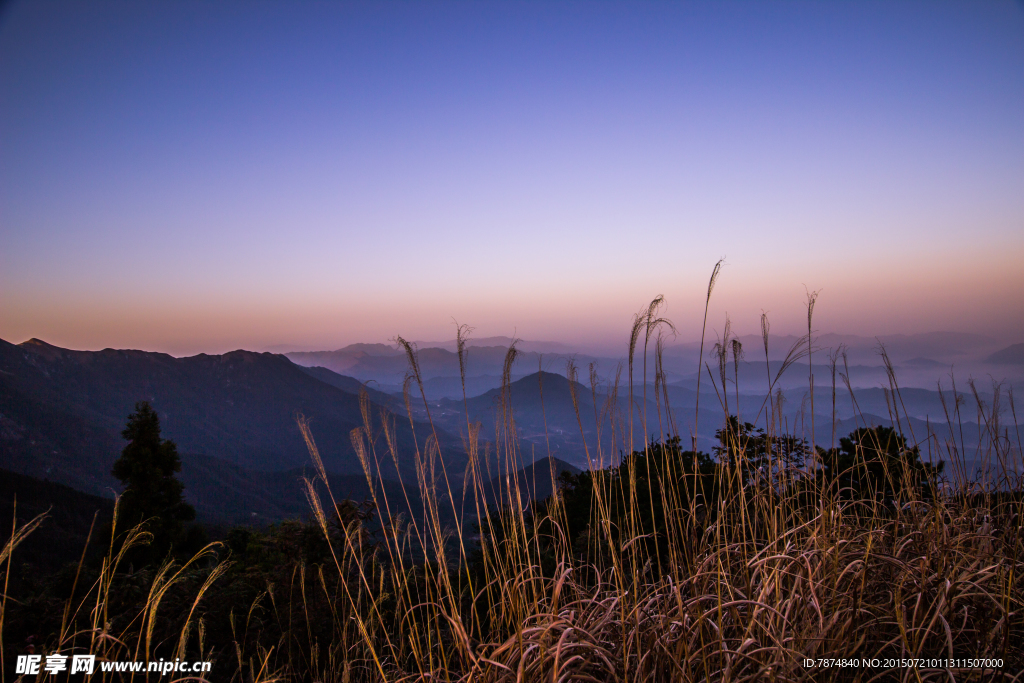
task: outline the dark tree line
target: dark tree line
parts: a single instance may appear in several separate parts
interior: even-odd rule
[[[572,540],[576,556],[601,557],[606,545],[599,540],[610,536],[616,548],[631,539],[667,562],[668,534],[697,542],[701,534],[716,521],[719,497],[741,495],[779,501],[784,499],[813,509],[825,496],[842,501],[875,501],[885,510],[908,498],[927,500],[934,496],[944,464],[922,463],[919,447],[909,445],[904,437],[890,426],[862,427],[841,439],[838,448],[813,448],[805,439],[789,434],[767,434],[764,429],[732,417],[715,434],[717,442],[710,453],[683,449],[680,437],[675,435],[624,456],[618,465],[598,471],[563,472],[558,479],[559,496],[534,504],[529,522],[538,524],[541,537],[555,538],[556,533]],[[507,533],[501,524],[489,531],[490,541],[499,545]]]

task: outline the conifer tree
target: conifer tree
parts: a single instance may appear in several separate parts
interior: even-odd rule
[[[118,527],[122,530],[143,522],[153,538],[148,555],[158,561],[183,540],[183,523],[195,519],[195,510],[182,499],[183,485],[175,476],[182,469],[175,442],[161,438],[158,415],[146,401],[136,403],[135,411],[130,415],[122,436],[129,442],[114,465],[112,472],[126,487],[120,501]]]

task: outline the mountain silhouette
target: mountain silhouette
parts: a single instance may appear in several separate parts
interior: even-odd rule
[[[349,432],[363,424],[358,395],[317,378],[281,355],[243,351],[178,358],[165,354],[129,350],[71,351],[35,339],[16,345],[0,340],[0,467],[65,484],[90,493],[109,494],[120,487],[110,474],[111,465],[124,446],[120,433],[137,400],[147,400],[159,414],[163,436],[176,442],[182,455],[184,481],[192,475],[187,471],[196,456],[210,457],[221,471],[228,465],[246,471],[281,472],[310,466],[310,457],[296,421],[300,415],[310,419],[310,426],[327,470],[340,476],[364,474],[353,448]],[[394,420],[402,478],[415,483],[413,431],[407,419]],[[462,462],[461,441],[438,429],[442,455],[456,462]],[[375,430],[379,432],[382,406],[371,401],[370,410]],[[421,441],[432,431],[428,425],[414,424]],[[383,477],[398,478],[391,462],[380,472]],[[335,384],[345,384],[348,380],[335,378]]]
[[[1024,343],[1019,343],[1011,345],[992,354],[986,359],[988,363],[1003,364],[1024,364]]]

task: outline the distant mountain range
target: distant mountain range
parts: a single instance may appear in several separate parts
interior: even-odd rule
[[[513,366],[512,382],[506,390],[499,388],[507,346],[475,346],[469,349],[464,395],[456,353],[442,348],[423,348],[417,353],[428,401],[424,406],[417,386],[411,386],[411,427],[400,387],[409,365],[405,354],[383,344],[359,344],[335,351],[281,355],[245,351],[177,358],[165,354],[125,350],[71,351],[35,339],[16,345],[0,340],[0,469],[72,486],[82,492],[109,496],[119,486],[109,469],[124,445],[120,432],[138,400],[148,400],[159,413],[164,436],[178,443],[187,497],[205,518],[260,523],[304,514],[308,509],[300,482],[312,472],[309,455],[296,423],[298,414],[308,417],[336,495],[361,499],[371,495],[349,434],[363,423],[359,394],[365,390],[376,440],[373,461],[396,499],[403,498],[397,480],[405,480],[414,516],[418,503],[414,453],[425,453],[427,437],[436,434],[451,484],[461,489],[466,466],[466,423],[480,422],[481,458],[490,481],[552,457],[558,468],[579,468],[613,459],[663,432],[695,437],[699,448],[709,451],[726,412],[763,423],[769,372],[773,378],[782,366],[779,360],[739,362],[739,395],[733,363],[726,368],[725,384],[707,352],[697,424],[696,373],[675,374],[656,396],[651,359],[645,389],[639,360],[634,370],[632,405],[626,370],[612,386],[618,360],[575,357],[582,379],[594,362],[598,383],[569,383],[565,376],[566,355],[524,351]],[[922,439],[938,426],[946,440],[946,411],[956,408],[946,380],[945,408],[932,378],[919,389],[904,384],[894,396],[882,365],[838,365],[835,396],[826,352],[817,351],[813,369],[804,361],[792,365],[774,387],[782,392],[784,429],[807,437],[812,432],[807,374],[815,374],[815,433],[842,436],[863,423],[884,424],[899,418]],[[920,372],[922,377],[941,378],[949,369],[940,362],[907,349],[898,374]],[[982,357],[983,368],[1018,368],[1024,345],[1017,344]],[[399,454],[398,469],[388,456],[380,429],[382,412],[401,416],[393,421]],[[962,443],[978,433],[974,407],[954,419],[963,423]],[[947,343],[987,344],[984,338],[937,336],[932,351]],[[666,351],[666,365],[684,360],[687,349],[679,345]],[[980,400],[993,405],[993,391],[988,383],[978,385]],[[511,441],[502,442],[501,424],[514,425]],[[854,388],[852,397],[839,373],[848,372]],[[511,406],[511,422],[501,409],[506,398]],[[501,462],[514,446],[516,462]]]
[[[879,349],[883,347],[895,362],[922,357],[934,358],[944,361],[948,359],[988,353],[998,346],[997,340],[989,336],[970,333],[941,331],[908,335],[882,335],[875,337],[824,332],[813,336],[814,348],[819,350],[836,349],[842,346],[859,362],[878,358]],[[804,338],[793,335],[769,335],[769,358],[781,360],[792,346]],[[753,353],[763,356],[763,338],[759,335],[740,335],[739,339],[748,354]],[[697,341],[668,347],[670,351],[694,351],[700,346]],[[709,332],[709,339],[705,345],[705,351],[713,344],[715,337],[713,332]]]
[[[296,470],[310,467],[310,457],[295,419],[301,414],[311,420],[311,428],[327,470],[339,477],[364,477],[349,432],[363,424],[356,380],[328,375],[328,371],[302,368],[280,355],[242,351],[177,359],[166,354],[108,349],[96,352],[69,351],[34,339],[16,346],[0,340],[0,468],[71,485],[85,492],[103,494],[119,487],[109,470],[125,444],[119,435],[137,400],[148,400],[159,413],[164,438],[174,439],[183,457],[183,478],[190,492],[209,491],[208,500],[195,499],[198,508],[228,505],[222,496],[231,493],[280,502],[280,491],[270,479],[297,480]],[[402,477],[415,482],[413,428],[420,446],[433,431],[428,424],[394,420]],[[437,429],[441,452],[456,472],[463,472],[465,459],[461,439]],[[381,408],[392,408],[393,397],[371,390],[370,414],[379,434]],[[193,475],[202,468],[224,486],[202,485]],[[390,460],[381,467],[382,476],[394,479],[399,476]],[[259,516],[270,510],[286,511],[288,505],[258,509]]]
[[[997,340],[984,335],[953,332],[935,332],[918,334],[871,337],[830,333],[816,334],[813,342],[815,374],[821,376],[816,367],[827,368],[829,353],[837,355],[845,351],[851,384],[865,389],[888,383],[880,351],[884,348],[895,366],[901,386],[932,388],[952,370],[961,378],[1003,372],[1022,362],[1014,360],[1014,346],[997,352]],[[375,387],[386,392],[399,393],[409,368],[405,353],[385,344],[354,344],[334,351],[292,352],[285,355],[301,366],[322,366],[334,372],[375,383]],[[601,380],[610,380],[627,362],[626,357],[602,357],[573,353],[572,347],[560,343],[519,341],[517,345],[520,355],[512,370],[516,380],[539,369],[564,375],[565,361],[572,357],[581,369],[593,364]],[[428,399],[463,397],[463,385],[454,340],[443,342],[421,342],[417,344],[420,369]],[[510,337],[489,337],[467,341],[466,395],[473,396],[498,387]],[[709,332],[701,360],[699,342],[668,344],[663,353],[663,370],[669,382],[694,388],[699,364],[713,365],[714,332]],[[764,362],[764,345],[760,335],[739,336],[745,361],[755,372]],[[769,337],[768,358],[776,369],[791,348],[801,343],[801,338],[790,334]],[[638,350],[635,360],[636,382],[642,372],[642,351]],[[654,373],[653,345],[648,350],[648,379]],[[799,381],[795,366],[788,374],[787,384],[795,386]]]
[[[388,387],[398,392],[410,370],[407,354],[382,344],[355,344],[335,351],[295,352],[285,355],[295,363],[309,367],[318,366],[365,381],[373,380],[381,387]],[[453,398],[461,396],[461,369],[456,351],[435,347],[421,347],[416,352],[422,380],[435,380],[443,384],[443,395]],[[487,388],[499,385],[508,346],[473,346],[466,350],[466,379],[485,377],[492,378],[493,384]],[[563,369],[567,356],[554,353],[521,350],[515,365],[516,378],[535,371],[543,365],[544,369]],[[583,365],[598,359],[587,356],[577,356],[577,361]],[[480,388],[478,381],[472,388]]]
[[[485,427],[481,437],[491,441],[496,440],[494,425],[505,420],[502,410],[503,394],[507,399],[516,430],[522,459],[527,462],[552,455],[579,465],[585,463],[583,437],[594,435],[596,419],[591,390],[576,382],[575,387],[583,429],[582,436],[571,394],[570,383],[564,375],[547,372],[536,372],[511,383],[506,392],[501,389],[491,389],[464,402],[460,400],[442,399],[432,414],[436,422],[449,430],[457,429],[460,424],[464,426],[468,415],[470,422],[480,422]]]

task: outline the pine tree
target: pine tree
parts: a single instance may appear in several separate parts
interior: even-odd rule
[[[136,403],[135,412],[130,415],[122,436],[129,442],[114,465],[112,472],[126,487],[120,503],[118,527],[123,530],[144,522],[153,539],[148,554],[150,559],[159,560],[184,540],[182,523],[195,519],[195,510],[182,499],[183,485],[175,476],[182,469],[176,446],[173,441],[161,439],[158,415],[146,401]]]

